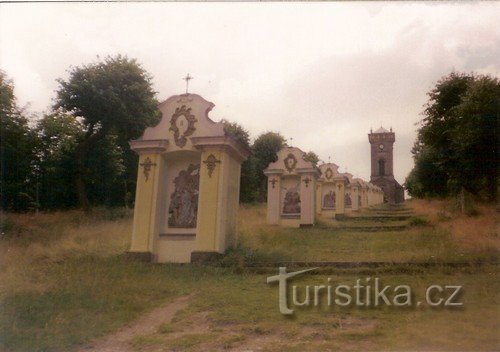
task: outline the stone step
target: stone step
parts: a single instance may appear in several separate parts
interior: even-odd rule
[[[402,231],[408,229],[409,227],[408,225],[404,225],[382,226],[377,226],[367,225],[365,226],[338,226],[334,227],[322,226],[318,226],[318,228],[323,228],[327,229],[343,231],[364,232],[375,232],[398,231]]]
[[[379,268],[390,267],[411,266],[428,268],[429,267],[453,267],[458,268],[488,266],[499,266],[500,262],[494,261],[480,261],[480,260],[468,262],[452,261],[445,261],[434,260],[430,261],[409,261],[405,262],[391,261],[361,261],[357,262],[351,261],[291,261],[269,262],[260,262],[248,263],[245,265],[249,268],[271,268],[286,267],[290,268],[301,267],[311,267],[347,269],[352,268]],[[309,274],[314,274],[314,271]]]
[[[354,216],[347,216],[344,218],[338,220],[341,221],[355,221],[353,222],[362,221],[372,221],[376,222],[395,221],[402,221],[410,219],[413,215],[358,215]]]
[[[376,208],[367,208],[366,210],[370,212],[390,213],[392,213],[413,212],[413,210],[409,208],[394,209]]]

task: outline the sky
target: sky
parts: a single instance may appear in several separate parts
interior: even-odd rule
[[[330,160],[340,166],[340,170],[370,180],[370,148],[367,135],[371,128],[392,127],[397,136],[394,151],[394,171],[396,179],[402,184],[413,166],[411,150],[427,95],[438,80],[453,71],[500,75],[500,2],[324,2],[318,3],[248,2],[192,3],[182,2],[116,3],[0,3],[0,67],[13,80],[18,103],[37,116],[49,111],[58,86],[57,78],[68,79],[68,69],[101,60],[108,55],[122,54],[135,59],[153,76],[153,86],[160,102],[172,95],[184,93],[186,83],[181,79],[188,73],[195,78],[190,83],[190,92],[199,94],[216,105],[209,115],[215,121],[225,118],[245,126],[253,139],[265,131],[279,131],[292,146],[317,153],[322,161]]]

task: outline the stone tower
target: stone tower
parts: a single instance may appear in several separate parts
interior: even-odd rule
[[[393,145],[395,141],[395,133],[391,130],[389,131],[382,127],[381,127],[373,133],[371,130],[368,136],[371,147],[371,175],[370,182],[380,187],[384,192],[384,201],[392,204],[404,202],[404,188],[395,180],[393,172]]]

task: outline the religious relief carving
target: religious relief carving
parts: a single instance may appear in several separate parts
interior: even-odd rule
[[[170,203],[168,211],[169,215],[168,226],[174,228],[196,228],[197,220],[199,185],[199,175],[200,165],[190,164],[186,170],[181,170],[178,175],[174,180],[174,191],[170,197]]]
[[[289,189],[286,191],[283,207],[283,213],[286,214],[297,214],[301,212],[301,203],[299,191],[300,186],[298,184],[297,186]]]
[[[292,172],[294,170],[297,163],[297,160],[295,156],[291,153],[289,153],[287,157],[284,160],[284,165],[288,172]]]
[[[153,163],[149,157],[148,156],[144,162],[139,165],[143,167],[143,172],[145,177],[145,181],[147,182],[149,177],[149,174],[152,168],[152,166],[156,166],[156,163]]]
[[[216,158],[213,154],[210,154],[205,161],[202,162],[207,165],[208,173],[209,177],[211,178],[212,175],[217,163],[221,164],[221,161]]]
[[[325,177],[328,181],[329,180],[333,177],[333,172],[331,168],[327,168],[327,169],[325,173]]]
[[[334,191],[330,191],[330,192],[324,195],[323,200],[323,208],[335,208],[335,196],[336,196]]]
[[[191,108],[187,108],[184,104],[180,107],[181,108],[177,107],[170,121],[170,126],[169,130],[174,132],[174,139],[176,145],[182,148],[186,145],[187,137],[193,134],[196,129],[194,124],[198,121],[195,116],[191,114]]]
[[[346,193],[344,199],[345,206],[351,206],[352,204],[352,202],[351,197],[349,193]]]

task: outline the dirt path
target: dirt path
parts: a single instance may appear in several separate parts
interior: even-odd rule
[[[177,312],[187,307],[188,306],[189,296],[184,296],[155,309],[114,333],[106,336],[102,339],[97,340],[77,350],[77,352],[124,352],[132,350],[128,342],[133,336],[154,333],[158,327],[162,324],[170,322]]]

